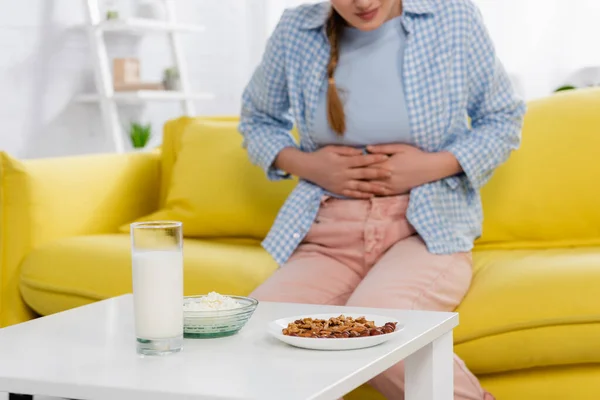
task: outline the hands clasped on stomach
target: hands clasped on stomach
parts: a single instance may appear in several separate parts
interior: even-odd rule
[[[364,154],[361,149],[345,146],[327,146],[309,154],[296,148],[286,148],[280,152],[275,162],[275,166],[301,178],[314,183],[331,193],[351,198],[366,199],[376,196],[388,196],[406,194],[413,188],[432,180],[431,168],[436,164],[435,153],[427,153],[416,147],[404,144],[390,144],[366,147],[370,154]]]
[[[306,166],[306,178],[331,193],[348,197],[364,199],[376,196],[388,195],[387,191],[382,182],[390,178],[392,173],[383,166],[389,157],[383,154],[364,154],[362,150],[344,146],[327,146],[309,154],[309,161]]]
[[[433,153],[427,153],[416,147],[404,144],[388,144],[367,147],[369,154],[364,154],[362,150],[345,146],[326,146],[312,153],[302,153],[301,158],[296,164],[297,175],[320,186],[331,193],[357,199],[366,199],[376,196],[388,196],[406,194],[413,188],[429,181],[428,171],[433,163]]]

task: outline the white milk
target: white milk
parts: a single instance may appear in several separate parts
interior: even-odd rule
[[[133,252],[132,257],[134,303],[136,336],[143,339],[159,339],[172,338],[183,334],[183,262],[182,253],[177,251],[144,251],[140,252]]]

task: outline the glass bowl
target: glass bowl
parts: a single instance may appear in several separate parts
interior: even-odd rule
[[[254,312],[258,304],[257,300],[249,297],[235,296],[227,296],[237,301],[242,307],[226,310],[192,311],[184,310],[184,338],[217,338],[230,336],[239,332],[246,324]],[[184,304],[196,301],[203,296],[188,296],[184,297]]]

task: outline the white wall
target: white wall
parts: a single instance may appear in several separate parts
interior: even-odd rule
[[[513,76],[517,77],[528,99],[546,96],[560,86],[566,83],[584,86],[593,83],[599,83],[593,75],[600,65],[600,51],[598,51],[598,39],[600,35],[600,0],[474,0],[480,7],[491,35],[497,47],[499,56]],[[593,73],[585,73],[585,68]]]
[[[90,52],[86,33],[77,27],[85,22],[85,0],[1,0],[2,8],[0,15],[0,149],[18,157],[25,158],[110,151],[112,147],[102,128],[98,105],[78,105],[73,99],[76,94],[94,89]],[[207,25],[206,34],[183,36],[184,49],[194,90],[216,93],[216,100],[196,103],[200,115],[230,114],[239,112],[239,95],[248,76],[253,50],[244,44],[248,36],[248,30],[245,0],[176,0],[179,20]],[[108,36],[110,56],[137,56],[142,60],[142,77],[151,80],[160,80],[161,71],[171,63],[166,36],[156,35],[138,38],[118,36]],[[156,141],[160,139],[162,122],[181,113],[180,105],[172,103],[154,103],[145,108],[131,107],[122,109],[124,124],[133,119],[152,122]],[[135,13],[136,0],[118,0],[117,4],[123,16]]]
[[[593,83],[600,84],[600,54],[598,42],[600,37],[600,0],[473,0],[480,8],[487,26],[501,59],[519,91],[526,99],[533,99],[549,95],[552,91],[566,83],[585,86]],[[284,8],[318,0],[266,0],[269,5],[269,27],[273,28]]]
[[[85,32],[77,27],[84,23],[84,0],[0,0],[2,11],[0,15],[0,148],[18,157],[26,158],[110,151],[112,146],[103,130],[97,105],[81,105],[72,101],[76,94],[94,89],[90,52]],[[600,0],[475,0],[481,8],[501,58],[528,99],[544,96],[568,80],[571,75],[582,68],[591,67],[584,80],[600,80],[600,53],[597,42],[600,35]],[[206,34],[183,36],[184,47],[194,90],[216,93],[216,100],[196,103],[200,115],[233,114],[239,113],[239,100],[242,89],[262,54],[266,40],[283,9],[301,3],[320,0],[176,0],[180,20],[207,25]],[[111,35],[108,39],[111,56],[138,56],[142,61],[142,75],[147,79],[158,79],[163,68],[171,64],[165,36],[149,36],[138,40]],[[152,122],[156,141],[160,141],[162,124],[168,119],[182,114],[178,104],[168,103],[154,103],[144,108],[122,108],[122,123],[127,124],[131,119]],[[134,14],[136,2],[149,0],[116,0],[123,15]]]

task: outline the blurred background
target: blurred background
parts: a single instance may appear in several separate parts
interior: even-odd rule
[[[98,63],[90,29],[88,7],[93,0],[0,0],[3,11],[0,15],[0,121],[0,149],[20,158],[31,158],[115,151],[114,144],[106,130],[106,121],[101,111],[96,82]],[[549,95],[562,86],[577,87],[600,85],[600,0],[474,0],[480,7],[499,54],[520,94],[529,100]],[[177,35],[189,92],[207,94],[186,99],[193,104],[193,113],[199,115],[230,115],[239,113],[241,92],[261,56],[266,41],[283,10],[308,1],[298,0],[178,0],[173,2],[177,21],[185,26],[203,27],[204,31]],[[168,35],[159,29],[132,29],[130,33],[118,29],[103,33],[111,72],[116,59],[134,61],[140,83],[162,85],[175,64]],[[127,141],[126,151],[137,150],[132,137],[149,137],[143,144],[147,148],[160,144],[162,123],[183,113],[181,104],[157,93],[149,98],[118,105],[118,122]],[[169,16],[162,0],[99,0],[100,18],[118,21],[147,20],[163,21]]]

